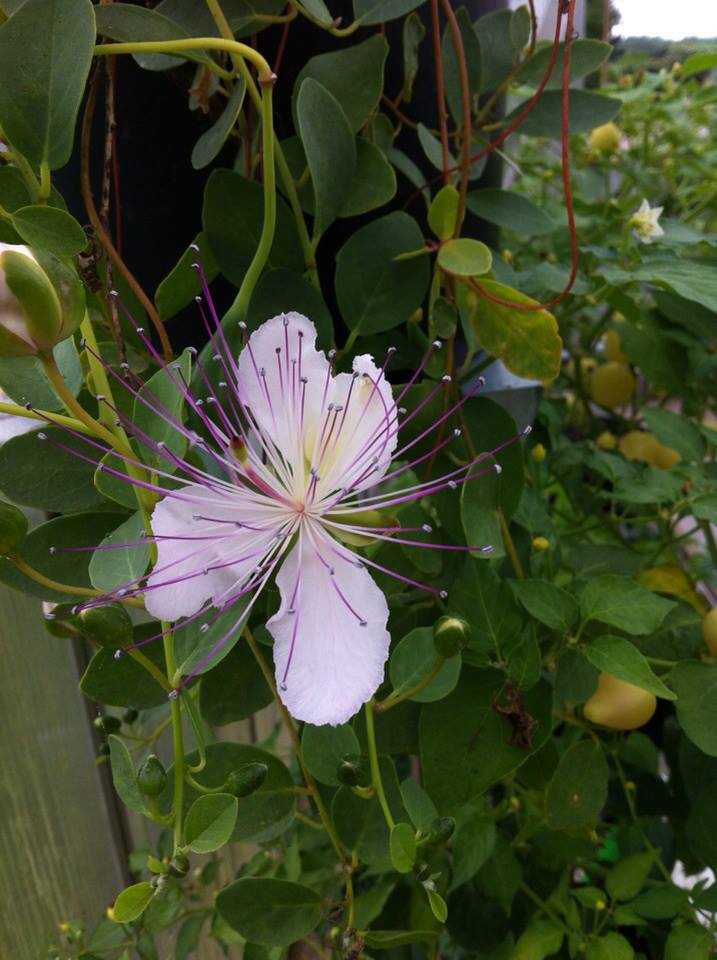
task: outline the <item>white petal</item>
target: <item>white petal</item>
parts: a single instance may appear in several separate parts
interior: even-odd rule
[[[272,438],[285,458],[295,462],[297,456],[302,462],[297,467],[303,468],[303,440],[300,429],[303,386],[299,378],[306,378],[304,409],[304,432],[315,433],[321,413],[321,403],[330,364],[324,354],[315,348],[317,332],[313,323],[301,314],[291,312],[268,319],[251,335],[238,360],[239,392],[243,402],[249,407],[261,431]]]
[[[12,438],[40,428],[41,424],[36,420],[28,417],[21,417],[6,413],[0,413],[0,444],[1,444]],[[0,388],[0,401],[7,402],[14,402],[3,392]]]
[[[274,638],[274,655],[276,679],[282,701],[296,719],[318,725],[326,724],[337,725],[347,721],[371,698],[382,681],[391,639],[385,625],[389,614],[386,599],[364,567],[360,568],[336,555],[331,548],[332,542],[324,532],[319,534],[319,548],[325,560],[335,565],[333,578],[317,555],[311,538],[303,530],[300,539],[276,576],[281,595],[281,609],[266,625]],[[338,593],[338,588],[367,625],[362,626]],[[296,587],[299,564],[300,578],[293,614],[288,613]]]
[[[376,484],[386,472],[397,444],[396,409],[390,385],[369,354],[354,357],[353,370],[358,375],[351,390],[351,374],[340,374],[333,379],[331,393],[333,402],[345,406],[346,416],[339,415],[340,431],[333,442],[328,444],[323,463],[317,468],[322,481],[319,486],[319,496],[341,487],[351,487],[358,491]]]
[[[158,619],[172,621],[195,614],[209,600],[219,605],[234,596],[274,542],[277,523],[260,532],[233,525],[242,521],[254,526],[267,524],[267,516],[246,500],[239,490],[224,497],[219,493],[198,485],[189,485],[181,491],[190,501],[167,495],[155,508],[151,519],[152,533],[159,538],[157,545],[158,560],[148,580],[145,604],[149,613]],[[209,522],[201,517],[227,522]]]

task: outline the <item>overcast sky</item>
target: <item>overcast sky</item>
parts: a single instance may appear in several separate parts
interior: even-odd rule
[[[623,37],[634,36],[649,36],[678,40],[687,37],[717,38],[717,0],[637,0],[613,0],[621,15],[621,22],[615,29],[615,33]]]

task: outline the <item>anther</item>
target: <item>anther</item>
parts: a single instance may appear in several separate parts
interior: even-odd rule
[[[200,264],[196,261],[191,264],[192,269],[196,270],[197,272],[200,268]]]
[[[116,418],[114,421],[114,425],[119,427],[120,425],[121,427],[121,422],[120,418]]]
[[[421,529],[426,533],[431,533],[433,529],[431,525],[426,523],[422,525]]]
[[[484,387],[486,382],[484,377],[480,376],[479,375],[477,382],[478,386],[480,387]]]
[[[300,378],[300,382],[305,385],[308,383],[308,379],[305,375]]]
[[[118,298],[119,294],[117,290],[113,289],[108,292],[108,296],[113,299],[114,299]]]
[[[522,435],[525,436],[529,435],[532,431],[532,427],[531,425],[527,425],[522,431]]]
[[[58,549],[54,546],[50,546],[49,549],[49,553],[52,555],[56,554],[57,550]]]
[[[333,360],[336,355],[337,350],[333,348],[329,350],[327,355],[329,360]]]
[[[447,374],[441,377],[442,382],[451,382],[452,380],[452,376]]]
[[[200,253],[200,249],[199,246],[195,243],[193,243],[189,245],[189,249],[196,253]]]
[[[116,649],[113,655],[113,659],[118,660],[120,659],[122,654],[122,650],[118,648],[119,649]]]
[[[281,691],[284,692],[287,690],[287,686],[286,683],[282,682],[281,682],[279,686]]]
[[[283,321],[283,325],[286,327],[288,327],[290,321],[289,320],[287,316],[286,318],[285,314],[282,319]]]
[[[281,353],[281,347],[276,347],[275,349],[275,353],[278,355],[282,354]]]
[[[286,612],[288,616],[289,615],[293,615],[295,614],[295,610],[293,607],[289,607]]]
[[[448,483],[449,488],[453,490],[457,489],[457,485],[456,481],[452,480],[449,480]]]
[[[202,296],[200,295],[195,295],[194,299],[196,303],[201,303],[203,300]]]
[[[435,349],[441,349],[442,347],[442,343],[440,340],[437,340],[433,341],[432,346]]]
[[[226,389],[228,386],[227,382],[225,381],[220,381],[218,385],[221,388]]]
[[[209,624],[205,623],[200,626],[199,631],[201,634],[205,634],[210,628]]]
[[[259,372],[261,377],[264,378],[266,377],[266,371],[264,367],[261,367]]]
[[[366,627],[367,625],[367,621],[364,619],[363,619],[359,621],[359,625],[362,627]]]
[[[391,355],[396,352],[397,348],[394,346],[389,346],[387,350],[387,355]]]
[[[502,472],[502,468],[503,469],[501,465],[496,463],[494,466],[495,473],[499,476]]]
[[[490,545],[486,545],[481,548],[480,552],[486,554],[492,553],[493,549],[493,545],[488,544]]]
[[[192,356],[197,356],[198,352],[197,348],[193,346],[190,346],[186,348],[188,351]]]
[[[37,434],[38,439],[43,441],[47,439],[47,435],[43,432],[41,432]]]
[[[453,433],[454,438],[457,438],[461,436],[461,432],[462,432],[460,428],[454,428]]]
[[[398,409],[398,413],[402,415],[405,415],[407,411],[407,408],[405,407],[399,407]]]
[[[296,332],[299,338],[303,339],[304,333],[304,332],[300,330]]]
[[[331,567],[328,570],[328,572],[329,576],[334,577],[335,575],[335,568]]]
[[[126,370],[130,369],[130,366],[128,362],[124,361],[119,364],[121,369]]]
[[[86,339],[82,336],[79,341],[79,345],[81,349],[84,349],[86,345]]]
[[[168,694],[168,699],[173,700],[177,698],[179,693],[180,692],[176,689],[172,689]]]
[[[26,402],[24,406],[27,411],[31,411],[33,408],[31,403],[30,402]]]
[[[241,330],[245,331],[247,329],[247,325],[245,321],[238,321],[238,326]]]
[[[138,327],[137,326],[136,331],[139,334],[143,334],[144,332],[144,328],[142,327]]]

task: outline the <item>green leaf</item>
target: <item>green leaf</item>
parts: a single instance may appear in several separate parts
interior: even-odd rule
[[[145,529],[142,515],[137,511],[103,539],[98,550],[93,553],[89,566],[89,574],[93,586],[103,592],[110,592],[136,580],[146,571],[150,560],[149,544],[140,542]],[[139,546],[120,546],[124,544],[135,544]]]
[[[228,170],[218,169],[210,173],[205,190],[202,217],[204,231],[218,268],[229,281],[239,287],[253,257],[260,238],[263,222],[263,193],[261,185]],[[285,268],[300,274],[304,268],[304,262],[293,216],[284,201],[278,196],[276,229],[266,268]]]
[[[49,411],[64,410],[64,406],[54,391],[39,360],[35,357],[14,357],[5,359],[0,358],[0,388],[16,403],[22,405],[29,403],[39,409]],[[55,346],[53,354],[67,387],[74,397],[78,395],[82,385],[82,372],[74,341],[71,337],[62,341]],[[41,429],[44,425],[43,421],[37,420],[37,428]]]
[[[168,320],[190,303],[202,292],[196,270],[192,268],[192,264],[197,261],[197,252],[188,247],[170,272],[161,282],[157,288],[154,299],[162,320]],[[207,283],[211,283],[218,273],[218,268],[215,262],[204,233],[200,232],[193,240],[193,245],[197,245],[200,250],[199,256]]]
[[[682,76],[686,78],[696,73],[711,70],[717,66],[717,53],[713,52],[705,52],[703,53],[696,53],[688,56],[682,65]]]
[[[74,257],[84,249],[87,244],[87,237],[81,226],[71,215],[60,209],[51,206],[29,205],[21,208],[12,215],[12,225],[25,242],[31,246],[46,250],[60,257]]]
[[[155,892],[149,882],[141,882],[128,887],[119,894],[113,907],[112,918],[116,923],[128,923],[138,918],[145,910],[153,898]]]
[[[635,280],[652,283],[660,287],[665,287],[689,301],[698,303],[713,312],[717,312],[717,277],[711,263],[706,262],[702,263],[694,261],[663,258],[655,258],[642,263],[631,273]]]
[[[586,960],[633,960],[635,955],[632,946],[621,934],[611,931],[598,939],[591,942],[587,949]]]
[[[522,620],[510,589],[505,581],[499,579],[490,565],[467,560],[462,571],[449,592],[450,609],[464,616],[473,628],[468,649],[495,655],[496,659],[503,659],[503,649],[522,628]]]
[[[127,808],[137,813],[143,813],[145,808],[144,800],[136,781],[133,762],[129,751],[122,740],[115,735],[109,735],[108,740],[112,777],[114,786],[118,795]]]
[[[416,841],[413,827],[403,822],[394,824],[390,833],[390,853],[392,865],[397,872],[405,874],[410,872],[416,859]]]
[[[455,15],[463,45],[463,59],[466,66],[468,85],[469,103],[471,111],[480,91],[481,69],[481,47],[469,14],[464,5],[455,10]],[[452,31],[450,24],[446,24],[443,34],[441,48],[442,52],[443,74],[446,99],[452,116],[457,123],[462,123],[463,109],[461,74]]]
[[[505,190],[498,188],[481,188],[469,192],[467,196],[467,207],[469,211],[487,222],[518,232],[522,235],[540,236],[555,231],[557,223],[532,201],[512,190]]]
[[[306,10],[322,24],[329,26],[333,24],[333,17],[323,1],[324,0],[303,0],[302,5]]]
[[[222,788],[229,774],[247,763],[264,763],[268,769],[265,780],[255,792],[241,799],[232,841],[252,840],[258,843],[275,838],[285,831],[293,820],[296,802],[293,779],[285,765],[271,753],[253,746],[229,742],[208,744],[206,751],[207,763],[201,774],[201,784],[211,788]],[[162,809],[171,809],[171,782],[160,799]],[[199,794],[188,785],[185,789],[185,807],[189,807]],[[193,766],[199,761],[196,750],[187,757],[187,762]],[[173,769],[169,769],[169,779],[173,781]]]
[[[121,42],[162,41],[188,38],[190,34],[186,29],[168,16],[163,15],[159,9],[148,9],[129,3],[114,3],[96,6],[95,15],[98,34],[105,38]],[[144,69],[162,71],[181,64],[186,60],[206,63],[210,59],[207,52],[200,50],[179,52],[175,55],[148,53],[135,54],[135,59]]]
[[[705,441],[698,427],[686,417],[666,409],[657,407],[645,406],[641,411],[648,427],[662,444],[676,450],[685,460],[701,462],[704,456],[705,446]]]
[[[423,930],[417,929],[411,931],[389,930],[372,930],[366,931],[365,944],[370,948],[377,950],[389,950],[393,948],[415,943],[433,943],[437,936],[437,932],[433,930]]]
[[[689,896],[688,891],[671,884],[666,883],[645,891],[627,905],[629,909],[634,911],[644,918],[658,920],[673,918],[687,906]]]
[[[286,946],[303,938],[317,926],[322,917],[322,901],[318,894],[308,887],[283,880],[246,877],[233,882],[219,892],[216,901],[217,910],[229,925],[250,942],[272,946]]]
[[[713,938],[711,930],[690,923],[686,923],[672,928],[665,943],[664,960],[684,960],[688,957],[692,960],[708,960],[712,952]]]
[[[296,104],[297,123],[309,167],[314,188],[314,239],[320,237],[339,214],[347,197],[356,166],[356,149],[353,134],[346,116],[341,106],[334,96],[320,83],[310,77],[306,77],[299,88]]]
[[[89,0],[27,0],[0,28],[0,126],[8,140],[33,164],[47,163],[52,170],[65,166],[71,156],[75,124],[90,67],[95,37],[95,24],[93,7]]]
[[[491,268],[492,256],[488,247],[480,241],[469,238],[459,238],[446,241],[441,246],[438,253],[438,264],[444,271],[460,276],[474,276],[484,274]]]
[[[482,800],[478,803],[467,804],[459,813],[457,827],[452,843],[452,852],[453,858],[450,888],[451,891],[472,879],[492,854],[495,846],[497,834],[495,823],[488,819],[482,819],[486,813],[485,806]]]
[[[378,219],[357,230],[337,253],[335,279],[336,293],[341,313],[348,327],[366,335],[390,329],[403,323],[421,305],[428,282],[428,264],[425,256],[399,262],[395,262],[395,256],[423,247],[423,237],[416,221],[403,212],[396,211]]]
[[[239,641],[219,663],[212,662],[212,667],[203,677],[200,690],[200,709],[203,717],[210,726],[221,726],[229,723],[246,719],[272,702],[272,693],[248,645]]]
[[[217,850],[228,843],[233,833],[238,811],[238,799],[230,794],[216,793],[199,797],[188,810],[185,823],[185,835],[186,845],[196,853],[205,854]]]
[[[91,659],[80,681],[80,688],[87,697],[100,703],[121,707],[133,707],[137,709],[146,709],[167,703],[167,691],[145,669],[128,655],[124,654],[118,659],[114,659],[114,650],[102,647]],[[161,639],[143,647],[142,651],[160,671],[165,670]],[[154,622],[134,631],[138,640],[157,634],[161,628]]]
[[[516,53],[521,53],[523,49],[529,42],[531,33],[531,16],[527,5],[521,5],[513,11],[513,15],[510,24],[510,36],[512,45]]]
[[[412,13],[404,20],[402,30],[403,60],[403,67],[404,77],[402,91],[402,99],[407,103],[411,103],[413,85],[419,66],[418,51],[421,41],[425,38],[426,29],[418,13]]]
[[[621,100],[587,90],[571,90],[569,96],[569,133],[587,132],[614,119],[621,107]],[[533,108],[521,124],[520,132],[525,135],[545,137],[559,139],[561,135],[562,109],[562,92],[558,90],[549,90],[543,92]],[[523,101],[505,119],[506,126],[511,123],[525,106]]]
[[[564,934],[563,927],[547,917],[537,917],[519,937],[510,960],[543,960],[559,951],[562,943]]]
[[[383,88],[383,69],[389,46],[384,37],[377,33],[361,43],[312,57],[298,74],[294,88],[294,112],[296,108],[296,101],[304,79],[310,77],[317,81],[331,93],[343,109],[354,133],[358,131],[378,104]]]
[[[443,158],[441,141],[429,131],[425,125],[419,122],[417,129],[418,139],[426,157],[432,165],[438,170],[443,171]],[[448,161],[450,166],[455,166],[455,159],[449,151],[448,156]],[[418,185],[422,185],[425,181],[425,177],[421,173]]]
[[[93,485],[93,466],[54,445],[51,441],[87,456],[87,444],[59,429],[52,428],[41,431],[50,439],[43,441],[35,432],[12,438],[0,447],[0,488],[7,498],[20,505],[39,508],[49,512],[68,513],[98,506],[106,502]]]
[[[554,830],[571,830],[594,825],[597,821],[607,798],[608,780],[608,766],[601,746],[590,740],[584,740],[573,745],[562,755],[548,787],[545,805],[548,825]]]
[[[570,82],[594,72],[606,61],[612,50],[612,46],[608,43],[594,39],[578,38],[570,44]],[[545,41],[540,43],[535,52],[520,69],[518,77],[521,83],[531,86],[538,86],[543,78],[552,53],[553,45],[552,41]],[[562,82],[562,60],[564,44],[559,43],[555,66],[547,85],[548,90],[561,88]]]
[[[437,809],[426,792],[414,779],[408,778],[402,782],[400,786],[402,799],[407,812],[415,828],[425,834],[429,832],[438,815]]]
[[[506,684],[500,672],[491,669],[477,670],[464,668],[459,684],[447,698],[423,707],[420,722],[420,748],[425,780],[425,787],[441,814],[449,814],[519,767],[522,762],[546,740],[550,728],[551,690],[542,682],[526,694],[522,703],[526,714],[537,721],[532,737],[532,748],[517,746],[512,742],[513,730],[507,719],[494,708]]]
[[[519,602],[530,615],[550,628],[564,632],[570,629],[575,622],[578,614],[578,606],[573,596],[560,587],[546,580],[537,580],[526,579],[510,581],[510,585]]]
[[[175,954],[175,960],[187,960],[199,944],[202,927],[206,918],[204,915],[195,915],[188,918],[180,927],[177,934]]]
[[[417,685],[433,668],[438,658],[433,639],[433,630],[429,627],[419,627],[409,632],[398,644],[393,651],[389,663],[389,674],[395,693],[402,693]],[[416,701],[426,703],[441,699],[451,692],[457,684],[461,667],[461,657],[452,657],[444,662],[440,669],[427,686],[410,698]]]
[[[669,674],[669,681],[677,696],[677,716],[680,724],[686,735],[705,753],[711,757],[717,757],[717,670],[714,666],[696,662],[685,661],[677,665]]]
[[[393,20],[403,16],[423,4],[426,0],[353,0],[354,14],[355,20],[359,20],[363,26],[374,25]]]
[[[434,890],[428,888],[426,891],[430,908],[433,915],[440,923],[445,923],[448,916],[448,908],[444,898]]]
[[[545,309],[522,309],[493,303],[485,297],[477,295],[470,317],[471,326],[479,344],[489,353],[501,360],[510,371],[520,377],[548,382],[554,379],[559,373],[562,344],[555,317]],[[521,305],[538,306],[535,300],[510,287],[492,280],[481,280],[480,286],[488,295]]]
[[[356,166],[352,180],[338,216],[342,218],[357,216],[375,209],[386,204],[396,195],[396,177],[393,169],[380,148],[363,137],[357,137],[356,142]]]
[[[195,670],[200,675],[207,673],[219,665],[239,641],[241,637],[243,614],[249,599],[245,595],[218,616],[210,615],[203,619],[197,619],[184,626],[176,638],[176,657],[179,664],[179,672],[186,676]],[[200,667],[201,662],[210,651],[214,651],[210,659]],[[223,638],[224,641],[219,649],[213,650]],[[205,623],[209,625],[208,629],[204,629]]]
[[[232,33],[238,38],[250,36],[267,27],[267,22],[260,19],[264,16],[278,16],[283,9],[282,0],[223,0],[222,9]],[[154,10],[178,24],[191,36],[219,36],[219,31],[207,5],[189,0],[162,0]]]
[[[428,222],[435,235],[441,240],[448,240],[452,235],[455,228],[459,202],[459,194],[455,187],[449,184],[443,187],[432,200],[428,213]]]
[[[580,596],[580,605],[582,617],[586,620],[595,620],[618,628],[631,635],[644,635],[652,633],[658,629],[668,612],[674,607],[675,603],[648,591],[639,584],[629,578],[615,575],[603,575],[590,580]]]
[[[203,133],[197,141],[192,151],[191,162],[194,169],[202,169],[208,165],[216,158],[226,141],[232,129],[237,122],[242,109],[246,93],[246,85],[243,79],[239,78],[235,83],[233,90],[222,112],[211,127]]]
[[[350,724],[316,726],[306,723],[302,733],[302,756],[307,769],[319,782],[331,786],[338,786],[340,782],[336,776],[338,766],[347,755],[355,756],[361,753],[359,742]]]
[[[504,9],[481,16],[474,24],[481,50],[481,79],[480,86],[481,94],[494,89],[506,79],[513,66],[514,52],[510,36],[510,25],[512,18],[512,10]]]
[[[598,669],[667,700],[676,700],[676,696],[654,673],[643,655],[631,641],[620,637],[606,635],[590,642],[584,649],[585,657]]]
[[[182,423],[184,398],[191,375],[191,353],[186,349],[179,359],[173,362],[165,369],[161,369],[146,381],[134,401],[132,421],[139,431],[178,457],[182,457],[186,451],[187,441],[176,425]],[[176,469],[176,464],[162,456],[151,447],[139,440],[138,444],[142,447],[144,461],[150,465],[171,473]]]
[[[610,896],[620,901],[626,901],[635,897],[644,886],[654,865],[654,855],[651,851],[629,855],[622,860],[608,873],[605,883],[606,889]]]

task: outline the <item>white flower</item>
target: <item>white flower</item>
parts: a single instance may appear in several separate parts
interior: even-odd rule
[[[633,228],[634,233],[637,239],[646,244],[650,244],[664,235],[664,231],[658,222],[659,218],[663,211],[663,207],[659,207],[651,208],[646,198],[644,199],[636,212],[631,217],[629,223]]]
[[[214,322],[212,342],[222,379],[216,389],[197,357],[196,366],[203,396],[191,391],[174,364],[162,365],[203,427],[201,436],[176,419],[145,387],[139,392],[107,365],[106,371],[187,440],[194,453],[186,459],[155,442],[112,406],[119,423],[172,469],[154,471],[166,486],[135,480],[105,463],[101,469],[162,496],[150,518],[158,559],[149,574],[83,606],[100,605],[126,595],[143,595],[146,608],[156,619],[177,622],[175,630],[201,618],[204,633],[227,611],[236,611],[229,628],[177,686],[173,695],[212,660],[228,639],[240,631],[273,575],[281,596],[280,608],[266,623],[274,639],[275,674],[280,697],[295,718],[318,725],[345,723],[375,692],[382,681],[390,643],[387,600],[368,570],[375,569],[411,587],[445,598],[445,590],[390,570],[372,557],[358,555],[351,545],[371,539],[430,549],[489,551],[490,547],[438,544],[419,539],[431,526],[401,527],[380,513],[498,470],[498,465],[479,464],[516,437],[437,478],[416,483],[412,469],[435,458],[461,431],[445,430],[426,453],[408,452],[450,417],[482,384],[482,380],[438,417],[438,421],[399,447],[399,430],[444,391],[446,378],[434,385],[411,413],[398,406],[440,343],[434,342],[396,400],[384,375],[392,349],[379,369],[370,355],[356,356],[351,373],[334,373],[332,352],[327,356],[316,348],[316,328],[306,317],[293,312],[268,319],[246,341],[237,361],[229,350],[200,273]],[[390,479],[391,487],[381,494],[376,485]],[[113,549],[130,547],[136,544],[112,544]],[[150,350],[150,341],[138,330]]]

